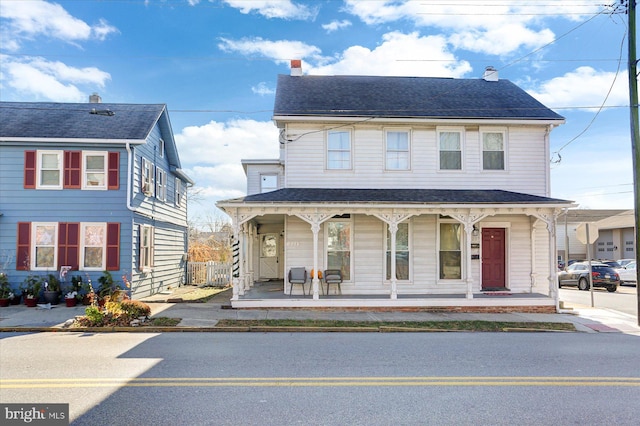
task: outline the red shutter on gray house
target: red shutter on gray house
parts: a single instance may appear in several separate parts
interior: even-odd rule
[[[119,264],[119,251],[120,229],[120,223],[107,223],[107,231],[106,266],[106,270],[111,271],[116,271],[120,269]]]
[[[119,189],[119,152],[108,152],[108,190],[115,190]]]
[[[81,151],[64,151],[64,189],[81,189]]]
[[[35,189],[36,185],[36,151],[24,151],[24,189]]]
[[[58,252],[58,269],[59,271],[61,266],[71,266],[73,270],[79,270],[79,255],[80,223],[59,223]]]
[[[29,263],[30,247],[30,238],[31,222],[18,222],[17,227],[17,238],[16,261],[16,270],[29,270],[30,262]]]

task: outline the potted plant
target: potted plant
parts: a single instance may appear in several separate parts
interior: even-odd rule
[[[121,289],[119,285],[115,284],[113,277],[109,271],[103,271],[103,273],[98,279],[100,284],[98,290],[98,304],[102,306],[105,302],[115,292]]]
[[[42,286],[41,280],[38,276],[29,275],[23,282],[20,287],[22,291],[24,302],[28,307],[35,307],[38,301],[39,294]]]
[[[4,273],[0,273],[0,307],[4,307],[8,306],[11,301],[14,297],[14,295],[9,284],[8,279]]]
[[[66,306],[71,307],[76,306],[77,302],[83,300],[83,296],[82,292],[83,290],[82,280],[81,276],[75,276],[71,278],[71,285],[65,289],[66,292],[64,297]]]
[[[44,291],[43,294],[44,303],[50,303],[54,305],[59,303],[60,294],[61,290],[59,278],[54,274],[48,274],[46,278],[44,279],[43,284]]]

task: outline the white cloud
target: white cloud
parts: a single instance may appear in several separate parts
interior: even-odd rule
[[[23,94],[40,99],[62,102],[85,102],[87,98],[87,93],[95,91],[96,87],[103,88],[107,80],[111,78],[109,74],[94,67],[76,68],[57,61],[49,61],[43,58],[35,57],[26,57],[19,60],[3,55],[0,59],[3,71],[0,77],[1,82]]]
[[[526,27],[519,23],[512,23],[482,31],[465,31],[451,35],[449,41],[455,48],[459,48],[474,52],[480,52],[497,55],[503,55],[517,50],[522,47],[529,49],[533,49],[552,42],[555,38],[553,32],[548,29],[544,29],[536,32]]]
[[[629,105],[627,71],[622,71],[616,76],[615,72],[598,71],[588,66],[582,66],[573,71],[545,82],[536,90],[528,90],[528,93],[550,108],[559,107],[579,108],[590,107],[599,107],[604,101],[609,91],[611,90],[605,106],[614,106]]]
[[[265,82],[260,82],[257,86],[253,86],[251,89],[253,93],[258,94],[262,96],[275,94],[275,89],[269,88]]]
[[[267,18],[292,19],[304,20],[309,19],[314,19],[317,14],[317,8],[311,8],[305,5],[297,4],[289,0],[224,0],[225,3],[232,7],[237,9],[244,14],[255,12]]]
[[[280,40],[276,41],[265,40],[259,37],[254,38],[245,38],[238,40],[233,40],[225,38],[220,38],[219,48],[226,52],[239,52],[246,55],[252,55],[257,54],[271,58],[277,63],[288,63],[289,60],[293,59],[309,57],[319,57],[320,51],[319,47],[312,46],[299,41]]]
[[[340,29],[346,28],[352,25],[352,23],[348,20],[343,20],[341,21],[335,20],[327,24],[323,24],[322,27],[324,29],[329,33],[333,32]]]
[[[3,39],[16,50],[23,39],[31,39],[36,36],[43,36],[56,38],[71,43],[90,39],[92,36],[102,40],[108,35],[118,31],[115,27],[109,25],[105,20],[101,20],[96,26],[91,26],[85,22],[70,15],[61,5],[38,0],[31,1],[7,1],[2,3],[2,20],[5,24],[2,33]]]
[[[373,50],[360,46],[353,46],[344,51],[338,58],[329,63],[322,63],[317,66],[311,66],[307,73],[317,75],[336,75],[340,74],[363,75],[425,76],[436,77],[460,77],[471,71],[471,66],[467,61],[459,60],[448,50],[445,38],[440,36],[421,36],[417,33],[405,34],[398,32],[390,32],[382,36],[382,43]],[[302,71],[305,71],[307,65],[305,64]]]

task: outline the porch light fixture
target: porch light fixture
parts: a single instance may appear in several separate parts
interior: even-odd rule
[[[477,237],[479,235],[479,231],[476,225],[475,224],[473,225],[472,236]]]

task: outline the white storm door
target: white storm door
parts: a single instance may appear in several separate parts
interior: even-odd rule
[[[260,269],[259,274],[261,279],[274,279],[278,278],[278,244],[279,234],[262,234],[260,237]]]

